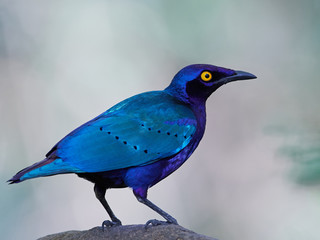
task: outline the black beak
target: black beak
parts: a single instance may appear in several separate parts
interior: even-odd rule
[[[250,73],[242,71],[235,71],[235,74],[231,76],[221,79],[220,81],[224,82],[222,83],[225,84],[233,81],[242,80],[246,80],[258,78],[256,76]]]

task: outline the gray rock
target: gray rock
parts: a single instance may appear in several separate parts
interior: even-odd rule
[[[148,239],[161,240],[189,240],[193,239],[206,240],[218,240],[213,238],[195,233],[178,225],[173,225],[171,224],[169,225],[149,226],[146,230],[145,225],[132,225],[120,226],[106,227],[103,232],[101,227],[96,227],[89,230],[81,231],[69,231],[50,235],[37,239],[40,240],[102,240],[100,239],[109,240],[118,240],[122,239],[129,240],[144,240]]]

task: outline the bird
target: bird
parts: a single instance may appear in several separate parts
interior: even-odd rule
[[[206,120],[206,101],[210,95],[223,85],[233,81],[254,79],[257,77],[250,73],[208,64],[192,64],[181,69],[173,78],[170,84],[164,90],[144,92],[128,98],[115,105],[101,114],[72,131],[58,142],[46,155],[45,159],[21,170],[8,181],[10,184],[17,183],[30,179],[61,174],[73,173],[93,183],[95,195],[108,213],[110,220],[103,221],[102,228],[114,226],[122,224],[113,212],[105,198],[106,189],[130,187],[138,201],[147,206],[163,217],[167,221],[162,221],[154,219],[147,221],[146,225],[178,224],[176,219],[153,203],[147,197],[148,189],[174,172],[188,159],[197,147],[205,132]]]

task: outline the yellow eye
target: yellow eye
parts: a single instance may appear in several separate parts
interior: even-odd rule
[[[212,74],[210,72],[206,71],[204,71],[203,73],[202,71],[201,78],[202,80],[206,82],[210,81],[212,78]]]

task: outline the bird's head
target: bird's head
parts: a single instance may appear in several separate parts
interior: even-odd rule
[[[257,78],[253,74],[241,71],[237,71],[230,69],[219,67],[213,65],[199,64],[193,64],[185,67],[178,72],[174,77],[171,83],[165,90],[165,91],[183,101],[189,103],[196,101],[197,102],[201,101],[205,102],[208,97],[216,90],[221,86],[232,81],[252,79]]]

